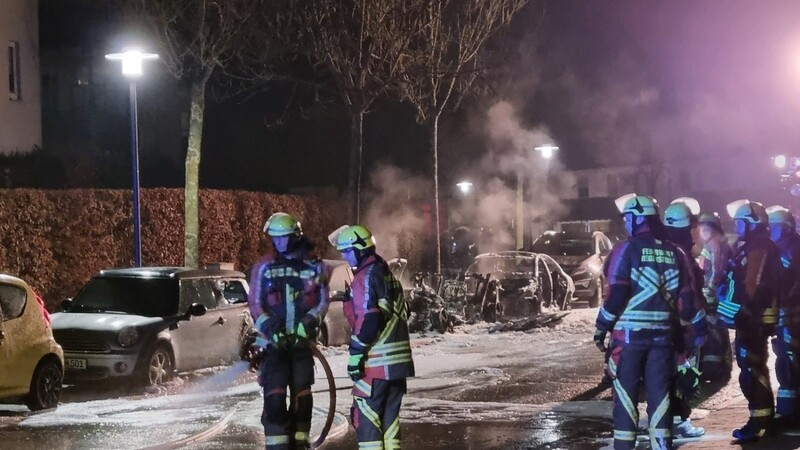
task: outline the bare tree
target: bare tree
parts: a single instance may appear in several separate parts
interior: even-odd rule
[[[360,205],[364,119],[377,99],[381,97],[399,73],[400,62],[412,36],[406,30],[399,28],[401,23],[394,20],[403,10],[403,4],[393,0],[294,0],[291,9],[298,39],[296,52],[307,56],[318,77],[332,80],[338,102],[345,108],[351,123],[351,139],[348,176],[348,217],[351,222],[359,222],[361,215]]]
[[[399,85],[402,97],[416,107],[418,121],[429,126],[429,140],[433,161],[434,193],[434,226],[436,237],[436,271],[441,271],[441,227],[440,222],[438,138],[440,117],[447,108],[457,108],[482,71],[481,51],[489,39],[503,26],[509,23],[515,15],[529,0],[402,0],[413,13],[405,16],[407,21],[405,25],[413,37],[408,48],[408,58],[402,59],[402,79]]]
[[[224,72],[240,64],[242,51],[251,43],[248,38],[252,33],[257,13],[262,12],[263,0],[118,0],[128,19],[155,39],[159,48],[159,53],[170,73],[175,77],[188,83],[190,87],[190,109],[189,134],[185,166],[185,266],[195,267],[199,265],[199,169],[201,156],[205,103],[210,81],[217,75],[224,79]]]

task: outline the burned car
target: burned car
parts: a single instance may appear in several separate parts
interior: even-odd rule
[[[546,231],[534,241],[532,248],[533,252],[549,255],[558,262],[565,271],[570,274],[576,289],[575,295],[578,299],[587,301],[590,307],[597,307],[602,302],[604,281],[603,276],[603,264],[612,247],[611,241],[604,233],[597,231],[590,233],[586,232]]]
[[[545,311],[562,310],[569,309],[575,289],[572,279],[552,257],[542,254],[520,251],[507,251],[478,255],[467,270],[465,281],[473,294],[466,304],[464,314],[468,321],[479,319],[491,322],[532,316]]]

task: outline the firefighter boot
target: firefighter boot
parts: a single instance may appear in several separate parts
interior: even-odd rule
[[[751,418],[743,427],[734,430],[732,434],[735,439],[741,442],[744,442],[756,440],[760,438],[765,434],[768,422],[764,420]]]

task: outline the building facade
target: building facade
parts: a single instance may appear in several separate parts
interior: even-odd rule
[[[0,0],[0,40],[4,53],[0,61],[0,71],[4,80],[0,89],[0,154],[21,153],[29,152],[42,144],[41,110],[38,33],[38,2],[31,0]]]

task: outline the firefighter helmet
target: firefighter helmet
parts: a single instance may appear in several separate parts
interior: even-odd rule
[[[629,213],[635,216],[658,216],[658,208],[656,200],[652,197],[645,195],[635,195],[631,196],[629,195],[621,197],[616,201],[621,214],[627,214]],[[623,201],[624,197],[628,197],[627,200]]]
[[[689,207],[684,203],[673,203],[666,208],[664,214],[664,225],[668,227],[677,228],[686,228],[692,226],[693,214]]]
[[[794,217],[789,210],[779,205],[775,205],[767,208],[768,218],[768,224],[782,224],[787,226],[793,229],[796,227],[796,222]]]
[[[366,250],[375,246],[375,240],[371,232],[365,227],[361,225],[353,225],[341,228],[335,239],[335,246],[338,251],[344,251],[353,248],[360,250]]]
[[[299,221],[293,216],[289,214],[280,212],[271,215],[263,227],[263,232],[272,237],[277,237],[293,235],[302,235],[302,229]]]
[[[768,216],[765,209],[761,203],[746,200],[742,202],[740,201],[735,203],[740,203],[733,212],[732,217],[735,220],[742,220],[751,224],[762,225],[760,224],[766,225],[768,221]]]
[[[721,229],[721,221],[719,215],[715,212],[705,212],[700,214],[698,219],[698,223],[702,225],[707,224],[713,225]]]

